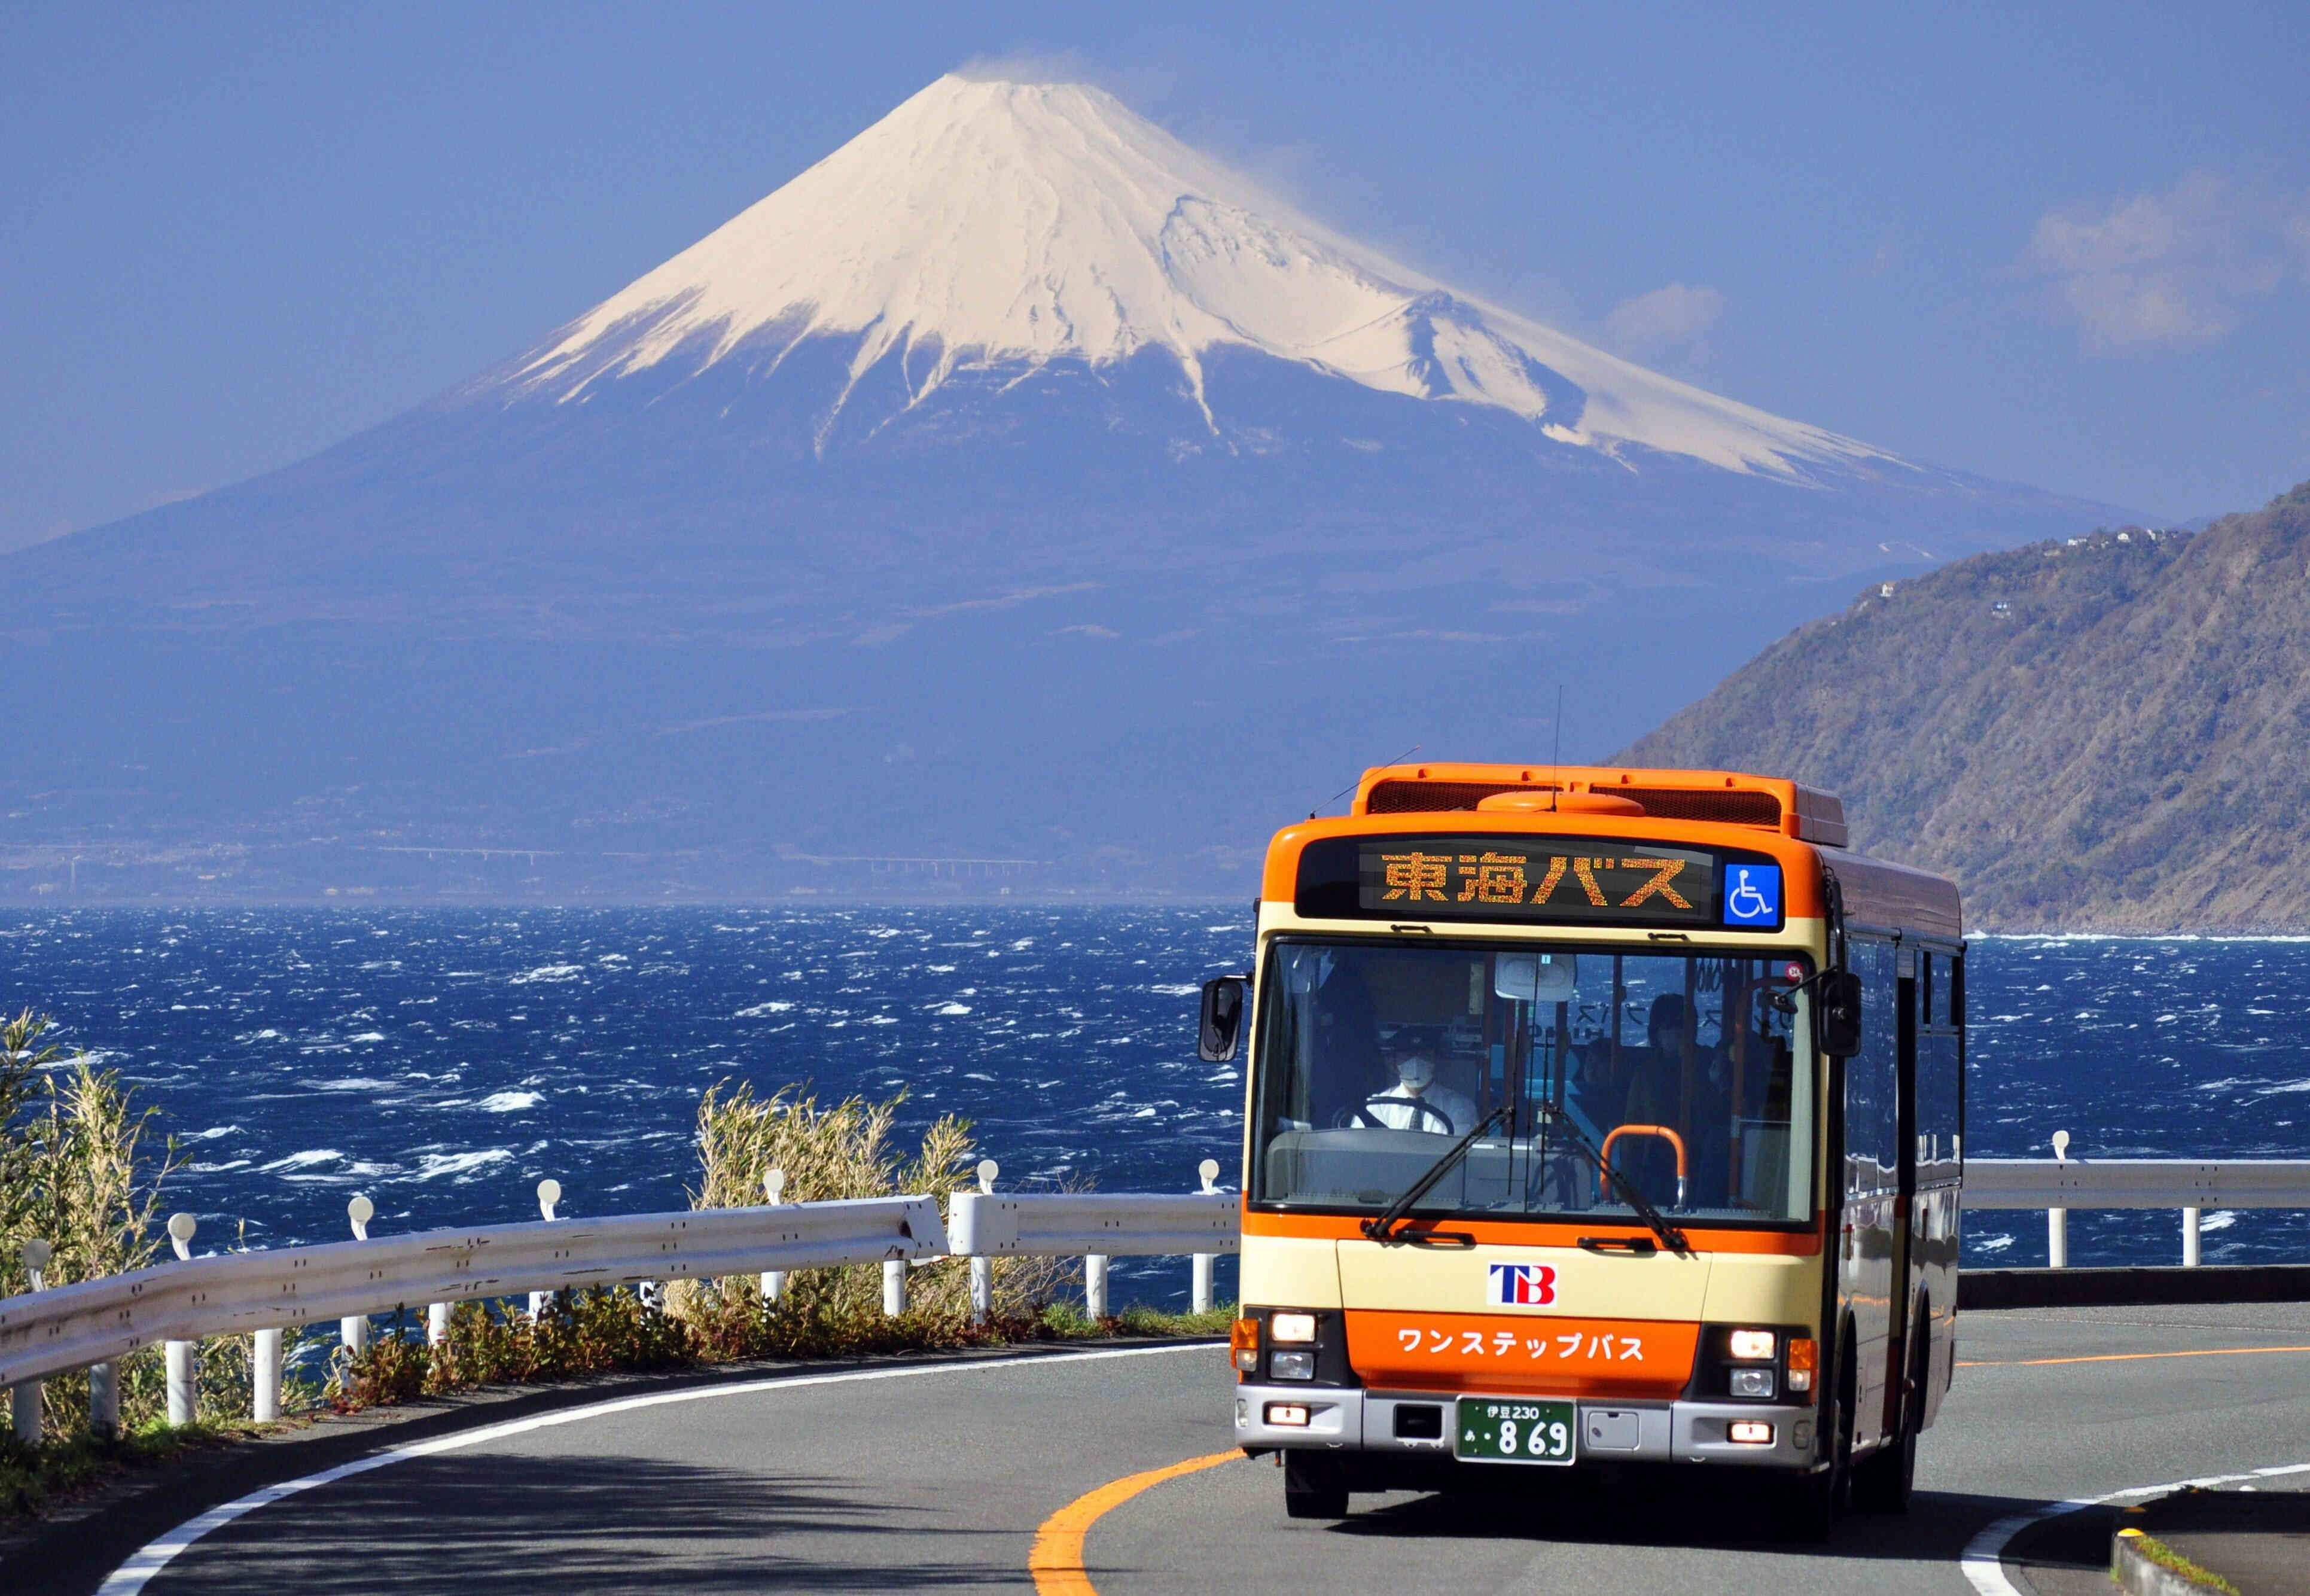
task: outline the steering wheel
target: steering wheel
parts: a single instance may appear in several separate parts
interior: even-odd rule
[[[1348,1111],[1350,1123],[1367,1128],[1380,1129],[1407,1128],[1425,1131],[1428,1118],[1437,1122],[1443,1134],[1451,1135],[1457,1132],[1450,1118],[1440,1110],[1419,1098],[1381,1095],[1368,1099],[1363,1106]],[[1410,1107],[1416,1111],[1411,1127],[1390,1126],[1368,1112],[1381,1103],[1392,1107]]]

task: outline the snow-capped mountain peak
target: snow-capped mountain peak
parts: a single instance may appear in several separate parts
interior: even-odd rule
[[[1088,84],[979,79],[949,74],[725,225],[572,322],[517,368],[517,387],[569,401],[601,384],[676,359],[703,366],[735,359],[772,368],[805,338],[851,338],[850,383],[897,352],[908,391],[917,403],[959,369],[1084,361],[1097,369],[1157,348],[1175,356],[1208,427],[1220,429],[1203,386],[1204,354],[1238,345],[1391,395],[1496,407],[1529,420],[1556,441],[1610,451],[1637,444],[1741,472],[1801,476],[1804,467],[1890,458],[1865,445],[1705,393],[1461,293],[1315,222]]]

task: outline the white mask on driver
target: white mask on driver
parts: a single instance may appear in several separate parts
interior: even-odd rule
[[[1397,1066],[1400,1081],[1406,1091],[1415,1094],[1421,1092],[1433,1081],[1436,1068],[1431,1061],[1423,1056],[1414,1055],[1400,1060]]]

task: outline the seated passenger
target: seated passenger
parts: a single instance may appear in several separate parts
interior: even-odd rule
[[[1573,1111],[1592,1141],[1621,1120],[1620,1110],[1626,1097],[1625,1077],[1614,1069],[1613,1049],[1608,1038],[1598,1037],[1571,1050],[1574,1066],[1568,1086],[1567,1106]]]
[[[1672,993],[1654,997],[1648,1014],[1646,1047],[1624,1051],[1623,1058],[1628,1084],[1621,1116],[1625,1123],[1672,1125],[1677,1119],[1681,1091],[1687,1024],[1686,1004],[1682,995]]]
[[[1396,1084],[1368,1100],[1363,1113],[1369,1121],[1385,1127],[1460,1136],[1472,1129],[1478,1117],[1473,1101],[1451,1089],[1436,1084],[1435,1049],[1423,1040],[1399,1039],[1389,1050],[1389,1063],[1396,1076]]]
[[[1683,1089],[1684,1056],[1689,1020],[1686,1002],[1680,993],[1660,993],[1653,1001],[1647,1017],[1647,1046],[1623,1051],[1623,1063],[1629,1080],[1621,1113],[1621,1123],[1673,1127],[1679,1123]],[[1667,1141],[1648,1137],[1622,1139],[1613,1154],[1614,1161],[1651,1201],[1664,1208],[1674,1201],[1677,1159]],[[1688,1173],[1692,1148],[1688,1147]]]

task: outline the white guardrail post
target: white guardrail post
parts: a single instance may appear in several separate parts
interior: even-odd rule
[[[100,1438],[109,1439],[117,1436],[119,1430],[119,1394],[117,1364],[106,1360],[90,1366],[91,1408],[90,1427],[91,1433]]]
[[[984,1323],[991,1314],[993,1292],[993,1259],[985,1255],[974,1255],[969,1260],[971,1315],[975,1323]],[[999,1166],[995,1160],[988,1158],[980,1161],[976,1171],[980,1194],[991,1194],[999,1174]]]
[[[39,1378],[17,1383],[11,1390],[12,1427],[14,1438],[25,1446],[38,1446],[42,1437],[43,1405],[43,1383]],[[45,1271],[54,1253],[51,1245],[43,1238],[29,1238],[22,1245],[21,1255],[28,1275],[32,1294],[45,1290]]]
[[[366,1351],[369,1339],[369,1315],[365,1313],[344,1316],[340,1324],[341,1345],[344,1357],[349,1360]],[[357,1194],[348,1202],[348,1216],[352,1235],[357,1243],[369,1240],[368,1224],[375,1216],[375,1203],[365,1195]]]
[[[197,1412],[195,1357],[197,1342],[187,1340],[171,1340],[165,1343],[165,1367],[167,1420],[170,1427],[180,1427],[193,1424]]]
[[[439,1348],[447,1341],[450,1323],[451,1304],[445,1302],[434,1302],[427,1305],[426,1340],[429,1348]]]
[[[2049,1267],[2059,1269],[2067,1266],[2067,1207],[2049,1207],[2047,1212]],[[2071,1138],[2066,1130],[2055,1132],[2051,1139],[2057,1164],[2066,1161],[2066,1149]]]
[[[1210,1312],[1212,1302],[1215,1254],[1208,1253],[1193,1253],[1190,1301],[1191,1313],[1199,1314]],[[1198,1170],[1202,1193],[1207,1195],[1216,1193],[1215,1182],[1220,1167],[1216,1159],[1207,1158],[1201,1162]]]
[[[279,1327],[256,1330],[253,1334],[252,1362],[253,1394],[252,1418],[259,1424],[273,1422],[280,1418],[280,1399],[282,1373],[283,1332]]]
[[[2182,1262],[2184,1267],[2198,1267],[2201,1262],[2201,1209],[2193,1205],[2182,1208]]]
[[[167,1422],[175,1428],[191,1425],[196,1417],[195,1342],[190,1340],[169,1340],[165,1347],[165,1386]],[[191,1261],[190,1243],[196,1233],[196,1219],[187,1212],[174,1213],[166,1225],[175,1253],[179,1262]]]
[[[541,1180],[535,1191],[543,1222],[552,1223],[556,1221],[558,1205],[561,1195],[561,1187],[557,1179],[547,1177]],[[542,1321],[546,1306],[552,1296],[551,1292],[533,1290],[529,1295],[529,1316],[533,1327]]]
[[[783,1298],[786,1282],[786,1271],[765,1271],[760,1274],[760,1298],[765,1305],[775,1305]],[[764,1175],[764,1185],[768,1204],[774,1208],[781,1204],[786,1179],[784,1170],[774,1167]]]

